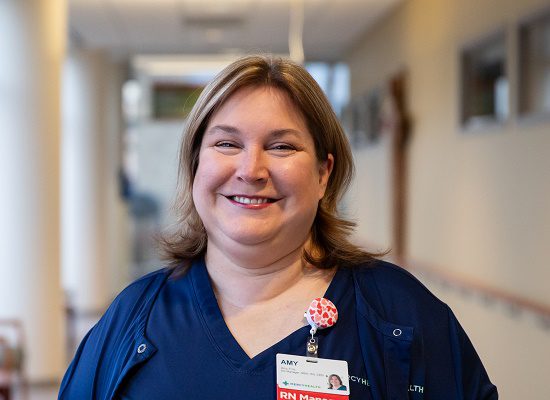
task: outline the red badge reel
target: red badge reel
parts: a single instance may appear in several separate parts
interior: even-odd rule
[[[329,300],[325,298],[316,298],[311,303],[304,315],[306,319],[311,327],[310,333],[311,337],[308,341],[306,348],[306,356],[311,357],[317,357],[319,344],[318,339],[315,335],[318,329],[325,329],[333,326],[338,321],[338,312],[336,306]]]

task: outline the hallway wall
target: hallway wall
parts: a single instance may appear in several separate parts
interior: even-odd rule
[[[515,110],[517,93],[517,24],[536,11],[548,10],[549,0],[466,0],[461,2],[449,0],[411,0],[403,3],[364,36],[348,57],[351,74],[352,98],[363,95],[373,88],[385,83],[392,75],[404,69],[408,72],[409,106],[413,122],[413,136],[409,146],[407,224],[407,258],[417,263],[448,272],[548,305],[550,301],[548,260],[550,255],[550,186],[545,171],[550,171],[550,119],[534,121],[520,118]],[[491,376],[499,387],[503,398],[541,399],[545,397],[539,371],[550,371],[550,366],[541,353],[550,360],[550,331],[521,318],[500,312],[498,323],[482,317],[489,312],[483,303],[464,300],[439,289],[438,294],[466,317],[463,322],[482,356]],[[511,104],[511,118],[506,122],[466,131],[460,125],[460,49],[500,30],[506,31]],[[359,223],[359,240],[383,249],[391,245],[391,187],[385,166],[389,165],[389,140],[384,137],[378,145],[356,150],[357,177],[346,206]],[[523,348],[514,364],[502,357],[510,347]],[[525,340],[534,329],[539,333],[537,342]],[[501,334],[506,324],[506,335]]]

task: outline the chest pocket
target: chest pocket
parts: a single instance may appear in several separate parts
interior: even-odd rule
[[[414,328],[407,326],[397,325],[384,320],[371,308],[362,295],[356,280],[355,285],[357,312],[357,319],[361,349],[370,386],[373,400],[423,400],[423,393],[415,390],[411,391],[411,371],[411,364]],[[418,377],[414,376],[415,385],[423,387],[423,382],[418,381]]]
[[[403,335],[403,328],[394,328],[391,333],[395,337],[384,336],[384,369],[386,384],[386,389],[387,399],[394,400],[404,400],[409,399],[409,383],[411,358],[410,353],[412,340],[400,340],[399,337]],[[411,330],[412,337],[412,327]]]

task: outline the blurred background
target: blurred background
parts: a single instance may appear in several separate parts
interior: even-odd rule
[[[177,150],[185,118],[205,83],[232,60],[249,53],[274,53],[302,62],[319,82],[340,117],[353,147],[358,173],[341,209],[358,224],[355,240],[372,250],[391,250],[387,257],[410,270],[455,311],[504,399],[548,399],[550,368],[550,10],[549,0],[0,0],[0,224],[0,399],[52,399],[80,340],[122,288],[139,276],[162,266],[152,236],[172,222],[170,207],[177,177]]]

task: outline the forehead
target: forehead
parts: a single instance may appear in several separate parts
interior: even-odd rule
[[[249,125],[258,126],[262,125],[283,128],[293,127],[305,132],[309,133],[306,121],[300,110],[291,98],[287,92],[279,88],[271,86],[252,86],[239,89],[230,95],[213,114],[208,123],[208,128],[220,122],[229,123],[233,123],[245,126]]]

